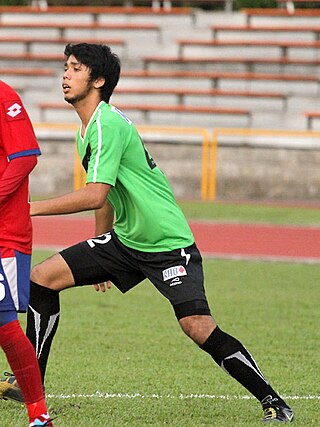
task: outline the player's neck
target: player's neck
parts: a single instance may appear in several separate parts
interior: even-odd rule
[[[78,102],[74,105],[74,107],[82,123],[83,127],[87,126],[92,116],[100,102],[100,99],[85,99]]]

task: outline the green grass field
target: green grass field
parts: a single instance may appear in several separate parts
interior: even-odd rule
[[[188,218],[204,220],[229,221],[233,222],[281,224],[310,225],[320,226],[320,209],[314,207],[306,208],[299,206],[293,206],[262,204],[246,204],[224,203],[200,202],[180,201],[180,205],[185,214]]]
[[[59,330],[54,342],[48,366],[46,384],[47,399],[52,415],[57,416],[54,427],[79,427],[91,425],[96,427],[147,426],[196,427],[204,426],[227,427],[250,427],[262,425],[260,405],[242,388],[181,332],[169,305],[147,281],[124,296],[114,287],[105,294],[98,293],[89,287],[64,291],[61,296],[61,318]],[[205,260],[206,290],[213,314],[221,327],[241,340],[248,348],[273,386],[284,396],[288,396],[288,402],[295,410],[295,426],[320,426],[319,409],[320,335],[319,331],[320,265],[219,260]],[[286,214],[277,208],[270,214],[272,218],[269,222],[283,223],[287,214],[287,223],[319,224],[319,210],[290,209]],[[26,410],[13,402],[0,401],[0,427],[27,427]],[[256,207],[241,209],[226,208],[224,216],[220,206],[220,217],[216,219],[239,220],[236,215],[246,222],[269,218]],[[185,203],[183,208],[189,217],[198,217],[192,211],[200,211],[198,204]],[[0,370],[9,370],[5,357],[0,352]],[[45,258],[49,253],[35,252],[34,263]],[[213,211],[204,214],[203,218],[209,219]],[[20,316],[23,324],[26,316]]]

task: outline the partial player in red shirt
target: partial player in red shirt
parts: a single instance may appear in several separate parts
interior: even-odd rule
[[[30,120],[18,94],[9,86],[0,79],[0,210],[1,214],[0,227],[0,344],[6,355],[9,364],[22,391],[29,415],[29,427],[38,426],[46,426],[53,427],[46,406],[39,367],[33,346],[24,333],[18,320],[18,313],[27,311],[29,299],[30,268],[32,247],[32,227],[29,209],[29,175],[37,163],[37,157],[40,151]],[[13,392],[9,386],[10,376],[7,381],[0,381],[0,398],[16,398],[7,394]]]

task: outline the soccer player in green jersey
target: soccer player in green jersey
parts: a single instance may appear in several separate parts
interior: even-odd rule
[[[237,340],[220,329],[211,315],[205,293],[202,260],[187,222],[175,200],[169,183],[146,149],[133,123],[109,101],[120,75],[120,61],[108,46],[82,43],[75,45],[67,45],[65,49],[66,62],[62,85],[65,100],[73,106],[81,121],[76,142],[83,166],[87,172],[85,188],[56,198],[31,203],[31,215],[49,215],[66,214],[95,209],[96,237],[67,248],[33,268],[31,275],[31,290],[28,317],[27,334],[36,349],[43,381],[51,344],[58,325],[59,315],[59,292],[70,287],[92,284],[103,292],[111,281],[123,294],[147,278],[172,305],[177,319],[183,331],[218,364],[255,396],[261,402],[265,421],[291,422],[294,413],[270,385],[245,347]]]

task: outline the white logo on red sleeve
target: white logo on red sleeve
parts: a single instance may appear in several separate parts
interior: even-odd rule
[[[15,103],[9,107],[7,111],[7,115],[8,115],[12,118],[14,118],[20,114],[22,110],[22,106],[17,103]]]
[[[4,107],[6,115],[6,117],[8,121],[25,119],[24,118],[24,111],[21,103],[15,101],[4,102]]]

